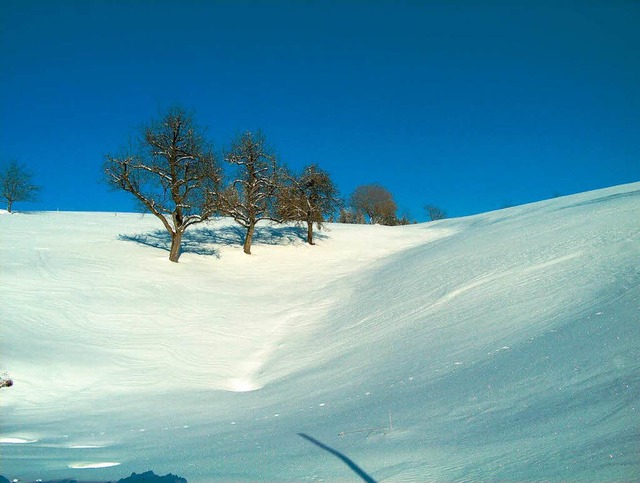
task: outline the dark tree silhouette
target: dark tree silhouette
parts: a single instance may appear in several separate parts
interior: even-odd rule
[[[245,254],[251,254],[251,246],[256,224],[263,220],[281,222],[278,212],[278,205],[281,188],[281,174],[275,155],[270,152],[264,136],[261,132],[256,133],[246,132],[234,141],[230,150],[224,159],[236,169],[234,181],[225,189],[221,199],[221,207],[222,213],[233,218],[236,222],[246,229],[246,233],[243,248]]]
[[[426,213],[430,220],[430,221],[434,221],[443,219],[447,218],[446,212],[442,209],[434,205],[425,205],[424,209]]]
[[[166,475],[162,476],[157,475],[152,471],[148,471],[140,474],[134,472],[129,477],[118,480],[118,483],[187,483],[186,479],[172,474],[170,473]]]
[[[0,169],[0,196],[4,199],[7,204],[7,211],[11,214],[14,202],[33,202],[38,200],[38,194],[42,187],[34,185],[32,181],[33,175],[27,168],[15,161],[11,161]]]
[[[401,215],[396,219],[396,224],[399,225],[404,225],[415,224],[416,222],[408,211],[403,211]]]
[[[279,208],[282,219],[289,221],[302,222],[307,224],[307,242],[313,246],[313,229],[314,223],[318,229],[322,229],[325,219],[335,213],[341,207],[341,202],[338,196],[338,191],[328,173],[313,164],[305,167],[301,175],[297,177],[288,175],[289,185],[283,188],[280,199]]]
[[[141,206],[159,219],[172,238],[169,258],[172,262],[178,262],[183,234],[189,226],[205,221],[218,211],[217,201],[219,186],[221,182],[221,172],[212,150],[203,135],[203,131],[195,122],[192,116],[180,108],[172,108],[159,120],[153,121],[142,133],[138,140],[139,150],[115,157],[107,154],[104,169],[107,182],[114,188],[129,192],[137,199]]]

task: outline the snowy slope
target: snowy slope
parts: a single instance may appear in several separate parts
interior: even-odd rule
[[[158,474],[172,472],[195,482],[237,478],[251,480],[358,479],[343,462],[297,435],[304,432],[349,457],[377,480],[631,478],[640,474],[640,432],[637,425],[640,400],[640,182],[471,217],[405,227],[330,225],[314,247],[304,245],[295,227],[262,227],[251,257],[242,254],[240,232],[226,219],[192,230],[179,265],[168,263],[165,238],[152,216],[105,213],[49,213],[0,216],[1,335],[0,372],[7,371],[16,385],[1,390],[0,473],[13,478],[113,479],[152,468]]]

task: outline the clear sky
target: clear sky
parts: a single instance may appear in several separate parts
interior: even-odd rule
[[[393,193],[400,208],[424,221],[423,204],[437,204],[456,217],[552,197],[640,180],[640,2],[631,0],[583,1],[260,1],[177,1],[3,0],[0,4],[0,160],[15,159],[32,169],[43,188],[41,202],[15,205],[17,209],[100,211],[132,211],[135,205],[126,194],[113,193],[100,181],[104,154],[118,152],[138,130],[168,106],[178,104],[192,110],[220,152],[242,131],[262,129],[284,163],[295,170],[314,161],[331,173],[345,197],[359,184],[380,182]]]

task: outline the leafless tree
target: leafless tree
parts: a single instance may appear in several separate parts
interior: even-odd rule
[[[0,169],[0,194],[7,204],[7,211],[11,214],[14,202],[33,202],[38,200],[38,194],[42,187],[34,185],[32,181],[33,175],[27,168],[15,161],[11,161]]]
[[[281,187],[281,175],[276,158],[267,145],[264,135],[260,132],[255,133],[247,132],[237,138],[232,144],[231,150],[225,155],[225,160],[235,168],[235,176],[233,181],[225,190],[221,198],[221,209],[223,214],[231,217],[246,230],[243,248],[245,254],[251,254],[251,248],[255,227],[260,221],[267,220],[281,222],[282,220],[278,215],[278,199]]]
[[[357,187],[354,191],[351,197],[351,205],[357,211],[367,216],[371,224],[378,223],[384,223],[395,218],[397,207],[392,195],[387,189],[378,184],[370,184]]]
[[[289,176],[289,185],[283,188],[279,206],[281,217],[285,220],[307,223],[307,242],[313,246],[313,228],[314,224],[321,230],[326,217],[330,216],[340,208],[341,202],[338,196],[338,191],[328,173],[313,164],[304,168],[302,173],[299,177]]]
[[[221,171],[210,146],[204,138],[203,131],[195,122],[192,115],[181,108],[171,108],[161,119],[153,121],[143,131],[138,141],[139,149],[120,156],[107,155],[104,170],[107,182],[113,187],[131,193],[143,207],[159,219],[171,237],[170,261],[177,262],[180,256],[182,237],[188,227],[204,221],[216,214],[218,192],[221,181]]]
[[[434,221],[443,219],[447,218],[446,212],[442,209],[434,205],[425,205],[424,209],[426,213],[429,217],[430,221]]]

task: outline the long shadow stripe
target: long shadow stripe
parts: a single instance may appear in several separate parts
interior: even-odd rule
[[[298,435],[324,450],[332,454],[337,457],[341,460],[354,472],[359,476],[366,482],[371,483],[376,483],[376,481],[372,478],[353,461],[345,455],[334,449],[324,444],[312,437],[304,433],[297,433]]]

